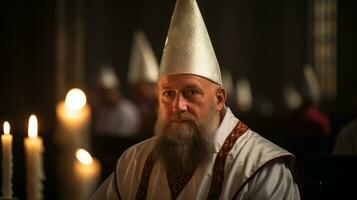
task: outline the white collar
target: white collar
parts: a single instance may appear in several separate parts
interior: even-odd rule
[[[239,121],[238,118],[235,117],[230,109],[231,108],[226,107],[227,109],[227,110],[224,117],[215,134],[214,139],[214,150],[217,154],[218,153],[225,141],[225,140],[234,128],[238,122]]]

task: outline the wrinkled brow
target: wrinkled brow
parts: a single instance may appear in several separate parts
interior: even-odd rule
[[[175,87],[166,85],[164,85],[160,88],[166,90],[169,89],[185,89],[192,88],[201,90],[203,89],[201,85],[200,87],[198,84],[191,83],[186,85],[180,85],[179,87]]]

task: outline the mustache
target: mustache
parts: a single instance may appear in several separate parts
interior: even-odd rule
[[[198,125],[197,122],[198,124],[197,120],[191,113],[187,112],[183,112],[181,113],[176,113],[171,115],[168,120],[168,124],[171,124],[175,122],[184,122],[194,125]]]
[[[170,123],[180,121],[182,121],[195,122],[196,120],[193,115],[188,112],[184,112],[180,113],[177,113],[173,114],[169,117],[169,121]]]

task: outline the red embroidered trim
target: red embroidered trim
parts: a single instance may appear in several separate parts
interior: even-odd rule
[[[239,121],[228,137],[226,139],[217,156],[215,161],[211,184],[208,199],[218,199],[220,195],[223,183],[224,173],[224,168],[226,160],[227,155],[234,145],[238,138],[244,134],[249,128],[243,123]],[[155,161],[151,153],[146,160],[138,190],[136,196],[136,200],[143,200],[146,198],[150,177]],[[167,176],[172,197],[174,200],[178,196],[187,183],[191,178],[194,170],[191,175],[186,176],[182,176],[176,177],[168,175]],[[178,185],[171,184],[174,183]]]
[[[195,170],[191,170],[193,171],[189,174],[187,175],[177,175],[179,176],[171,175],[168,171],[167,174],[167,178],[171,194],[172,199],[176,199],[186,185],[189,181],[193,175]]]
[[[149,182],[152,170],[155,163],[155,161],[153,158],[152,154],[150,154],[147,159],[143,170],[141,180],[136,196],[135,200],[145,200],[147,193]]]
[[[224,176],[224,169],[226,161],[227,156],[230,151],[233,147],[235,143],[238,139],[241,136],[249,129],[245,124],[240,121],[239,121],[236,126],[230,134],[226,139],[223,145],[217,155],[215,160],[210,189],[208,196],[208,199],[219,199],[221,192],[223,184]]]

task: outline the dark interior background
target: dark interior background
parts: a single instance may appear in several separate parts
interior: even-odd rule
[[[199,0],[198,2],[213,44],[221,68],[231,70],[234,80],[246,76],[251,82],[254,94],[263,95],[275,105],[276,112],[269,120],[263,119],[256,113],[251,113],[247,119],[249,125],[259,132],[270,133],[281,128],[281,121],[271,119],[281,119],[288,113],[283,105],[283,86],[288,81],[298,86],[301,80],[303,64],[309,62],[308,45],[308,27],[309,23],[308,12],[309,0],[287,0],[265,1],[222,0],[218,1]],[[22,139],[27,131],[27,121],[30,113],[36,113],[39,120],[40,135],[44,137],[48,148],[46,162],[50,174],[52,169],[51,138],[56,126],[55,106],[58,102],[56,95],[56,39],[58,31],[57,1],[38,0],[32,1],[4,1],[0,7],[0,122],[10,121],[15,139],[18,143],[13,146],[20,157],[14,157],[17,176],[21,177],[22,150],[15,145],[23,146]],[[137,29],[144,30],[154,50],[156,57],[160,60],[175,0],[135,0],[125,1],[103,0],[90,0],[82,2],[84,37],[84,82],[83,89],[90,92],[96,75],[96,70],[103,64],[110,64],[114,66],[121,82],[124,95],[128,93],[126,82],[133,31]],[[334,136],[342,125],[357,116],[357,95],[356,88],[357,61],[355,53],[357,31],[355,23],[356,15],[354,1],[340,0],[338,4],[337,27],[337,95],[335,99],[322,101],[319,108],[331,118]],[[65,6],[67,11],[66,20],[69,41],[74,41],[76,1],[65,0]],[[19,179],[15,182],[18,197],[22,195],[23,181]],[[55,190],[47,189],[48,195],[55,194]],[[68,89],[76,83],[70,81]],[[56,181],[49,176],[48,181]]]

